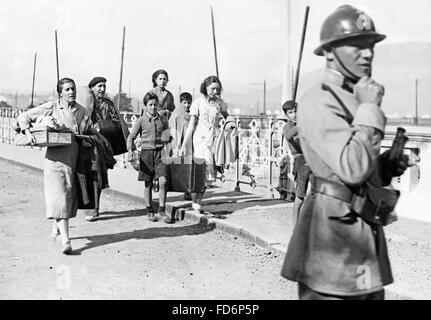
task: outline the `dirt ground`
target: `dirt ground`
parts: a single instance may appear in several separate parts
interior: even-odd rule
[[[286,280],[279,275],[283,257],[275,253],[261,249],[238,238],[213,230],[206,229],[189,221],[184,221],[171,225],[160,222],[149,222],[142,214],[142,204],[112,196],[104,196],[102,202],[102,215],[98,222],[86,222],[82,212],[71,221],[71,238],[74,254],[70,256],[61,255],[61,243],[49,237],[51,222],[44,217],[44,203],[42,174],[0,160],[0,299],[252,299],[296,299],[296,284]]]
[[[229,299],[297,299],[297,285],[279,276],[284,256],[261,248],[241,239],[216,230],[211,230],[187,220],[170,225],[160,222],[149,222],[143,214],[143,203],[104,193],[101,205],[101,218],[95,222],[86,222],[81,211],[71,222],[70,232],[74,255],[66,256],[61,253],[61,242],[50,239],[51,222],[45,218],[42,173],[0,160],[0,299]],[[401,219],[385,229],[397,291],[387,291],[386,299],[406,299],[406,294],[419,292],[424,295],[411,295],[416,298],[430,297],[431,281],[431,225],[413,220]],[[218,206],[216,211],[230,210],[227,204]]]

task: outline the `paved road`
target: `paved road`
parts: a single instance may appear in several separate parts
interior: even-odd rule
[[[4,161],[0,162],[0,299],[296,299],[296,285],[279,276],[283,257],[252,245],[232,236],[186,221],[179,222],[173,225],[147,221],[141,210],[144,204],[104,194],[102,202],[102,216],[98,222],[86,222],[82,213],[71,221],[71,234],[74,256],[61,255],[61,244],[49,237],[51,222],[44,218],[44,206],[42,174]]]

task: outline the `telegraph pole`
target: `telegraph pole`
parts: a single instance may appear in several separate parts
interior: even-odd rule
[[[415,79],[415,125],[418,126],[418,79]]]
[[[56,60],[57,76],[57,84],[60,79],[59,74],[59,66],[58,49],[57,32],[55,29],[55,40],[56,56]]]
[[[263,93],[263,113],[266,114],[266,79],[264,79],[263,88],[264,92]]]
[[[33,103],[34,99],[34,90],[35,80],[36,64],[37,54],[36,52],[34,56],[34,60],[33,77],[32,86],[31,103],[30,108],[33,108],[34,107]]]
[[[263,113],[266,114],[266,79],[264,79],[263,83],[249,83],[252,85],[263,85]],[[259,115],[259,106],[257,103],[257,112]]]
[[[211,17],[212,27],[213,43],[215,59],[215,63],[216,71],[217,78],[219,78],[218,64],[217,54],[216,43],[215,29],[214,22],[213,10],[212,6],[210,6],[211,10]]]
[[[118,103],[118,111],[120,111],[121,95],[122,89],[122,85],[123,67],[124,54],[125,36],[125,26],[123,26],[123,30],[122,49],[121,59],[120,76],[119,84]]]

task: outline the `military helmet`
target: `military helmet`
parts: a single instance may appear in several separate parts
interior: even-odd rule
[[[360,10],[349,5],[343,5],[336,9],[332,14],[327,17],[322,26],[320,36],[320,46],[314,50],[315,55],[323,56],[323,49],[333,43],[356,37],[369,37],[374,38],[375,42],[378,42],[386,38],[386,35],[376,32],[375,26],[373,21],[367,14]]]

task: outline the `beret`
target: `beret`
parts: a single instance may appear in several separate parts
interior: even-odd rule
[[[102,77],[94,77],[89,83],[88,85],[90,89],[91,88],[95,86],[95,85],[101,82],[105,82],[107,81],[106,78]]]

